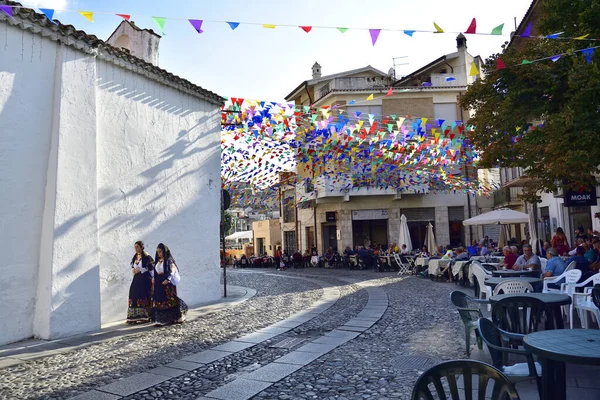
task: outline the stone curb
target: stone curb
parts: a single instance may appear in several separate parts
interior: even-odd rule
[[[35,339],[11,344],[0,347],[0,370],[12,366],[36,359],[42,358],[80,349],[118,337],[123,337],[154,329],[151,324],[127,326],[123,320],[105,325],[101,331],[88,333],[81,335],[49,341]],[[209,314],[231,307],[239,305],[256,295],[257,291],[254,289],[230,285],[227,289],[239,295],[235,297],[222,298],[215,302],[189,309],[187,317],[188,321],[192,321]]]

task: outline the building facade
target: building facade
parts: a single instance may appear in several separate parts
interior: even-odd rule
[[[53,339],[99,329],[102,324],[125,319],[134,241],[144,240],[147,251],[154,256],[157,243],[163,242],[171,247],[183,278],[179,294],[191,305],[220,298],[219,276],[220,132],[220,97],[156,67],[151,61],[132,56],[133,51],[116,47],[68,26],[48,21],[44,15],[25,8],[15,8],[13,20],[0,13],[0,110],[0,169],[4,172],[0,184],[0,240],[7,249],[0,278],[0,319],[7,321],[0,331],[0,344],[34,337]],[[131,28],[128,34],[133,38],[138,31]]]
[[[292,184],[282,185],[282,235],[283,245],[286,250],[298,249],[302,252],[314,245],[320,253],[331,247],[341,251],[347,246],[353,247],[374,244],[388,245],[399,241],[400,218],[403,213],[407,218],[413,247],[423,246],[427,225],[432,222],[438,244],[458,246],[469,242],[472,231],[463,229],[462,221],[477,214],[476,198],[465,194],[429,193],[429,186],[402,191],[357,187],[345,193],[338,190],[339,184],[334,184],[323,177],[316,177],[314,186],[305,184]],[[336,105],[344,109],[348,116],[358,112],[364,115],[409,115],[438,120],[455,121],[468,119],[468,111],[460,109],[459,98],[478,76],[470,76],[469,72],[473,61],[480,68],[481,59],[468,54],[465,36],[458,35],[456,52],[444,55],[402,79],[396,80],[392,74],[387,74],[370,66],[364,68],[323,76],[320,65],[316,63],[312,66],[313,78],[300,84],[285,99],[301,106],[311,105],[315,108]],[[372,93],[381,94],[367,104],[354,104],[353,100],[365,98]],[[393,95],[384,96],[391,86]],[[476,171],[461,171],[471,175]]]
[[[275,256],[275,252],[277,247],[281,246],[281,228],[279,219],[272,219],[268,220],[258,221],[252,223],[252,229],[254,244],[254,251],[256,256],[260,256],[266,254],[269,256]]]

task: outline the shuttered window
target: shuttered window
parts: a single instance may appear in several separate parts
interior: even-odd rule
[[[449,221],[462,221],[465,219],[464,216],[465,210],[463,206],[459,206],[461,207],[448,207],[448,212],[449,218],[448,216]]]
[[[405,215],[408,221],[435,221],[435,208],[411,208],[409,209],[401,209],[401,214]]]

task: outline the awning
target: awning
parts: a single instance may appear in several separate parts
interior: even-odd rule
[[[242,232],[237,232],[230,235],[226,237],[226,240],[231,240],[229,241],[243,239],[249,240],[253,240],[253,232],[251,231],[240,231]]]
[[[472,225],[491,225],[498,224],[502,225],[526,223],[530,222],[528,214],[505,208],[504,209],[494,210],[463,221],[463,225],[469,226]]]

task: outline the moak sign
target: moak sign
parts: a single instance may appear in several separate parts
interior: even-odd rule
[[[597,200],[596,189],[595,187],[590,190],[586,191],[579,191],[569,190],[565,192],[564,199],[564,207],[570,207],[593,206],[597,205]]]

